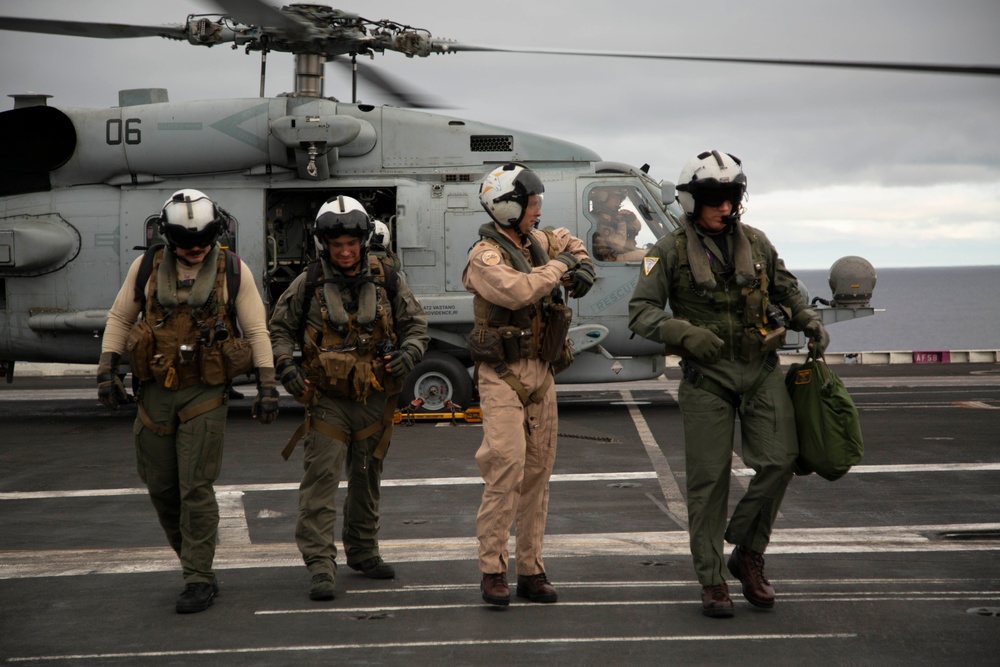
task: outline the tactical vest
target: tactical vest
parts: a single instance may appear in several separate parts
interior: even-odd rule
[[[566,338],[571,319],[571,311],[564,305],[557,286],[552,292],[536,302],[514,310],[491,303],[476,293],[473,299],[474,326],[470,336],[470,350],[473,361],[493,364],[510,363],[519,359],[541,359],[550,363],[560,362],[569,350]],[[529,245],[530,263],[517,246],[491,224],[484,224],[479,231],[481,238],[498,250],[505,264],[523,273],[531,273],[532,267],[545,265],[552,257],[533,239]],[[564,367],[573,361],[571,355]],[[552,236],[548,244],[552,249]]]
[[[727,358],[735,357],[747,361],[759,358],[779,349],[785,342],[785,330],[769,300],[769,271],[767,250],[759,235],[746,228],[755,275],[750,285],[742,287],[737,284],[734,271],[724,276],[713,270],[717,284],[713,290],[701,290],[695,282],[687,255],[687,240],[683,227],[673,232],[674,246],[678,256],[678,289],[672,291],[670,303],[674,316],[710,330],[723,340],[722,357]],[[686,356],[684,350],[668,349],[668,353]]]
[[[368,254],[369,276],[346,276],[324,273],[324,279],[311,281],[316,287],[311,296],[308,291],[302,305],[304,314],[314,306],[319,309],[322,331],[311,324],[306,324],[303,339],[303,368],[311,382],[315,382],[322,392],[334,398],[364,401],[372,390],[395,395],[401,389],[400,380],[385,372],[383,357],[396,348],[397,341],[390,297],[388,283],[386,267],[378,257]],[[357,285],[358,306],[349,312],[345,306],[342,285]],[[323,263],[317,262],[308,269],[314,272],[323,269]]]
[[[177,277],[164,262],[166,252],[162,247],[150,250],[151,269],[148,273],[141,266],[137,280],[136,292],[144,303],[139,319],[130,332],[126,343],[132,371],[142,381],[154,380],[164,389],[175,390],[198,384],[209,386],[225,385],[253,368],[252,350],[243,338],[236,321],[234,303],[228,304],[221,299],[230,263],[239,262],[239,258],[220,247],[214,250],[215,270],[214,275],[206,263],[196,279],[186,302],[176,303],[177,284],[169,285],[170,276]]]

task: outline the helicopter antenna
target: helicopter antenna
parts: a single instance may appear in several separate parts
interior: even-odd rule
[[[260,97],[265,98],[265,89],[266,69],[268,48],[266,46],[266,35],[262,40],[264,46],[261,50],[261,59],[260,82]]]
[[[351,57],[352,85],[352,103],[357,103],[357,69],[356,54],[352,54]]]

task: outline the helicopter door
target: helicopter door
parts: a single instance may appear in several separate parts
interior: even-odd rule
[[[645,252],[665,233],[674,227],[661,214],[658,204],[652,203],[646,190],[635,183],[606,179],[581,183],[579,235],[584,241],[595,262],[598,278],[593,288],[582,299],[576,300],[577,318],[581,323],[599,323],[609,328],[609,335],[602,344],[609,353],[618,356],[656,354],[662,351],[662,346],[631,335],[628,325],[628,303],[637,282]]]

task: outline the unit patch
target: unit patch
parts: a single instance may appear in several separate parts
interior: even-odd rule
[[[490,266],[494,266],[500,263],[501,259],[500,255],[497,251],[493,250],[488,250],[482,254],[482,260],[486,265]]]
[[[660,259],[657,257],[644,257],[643,260],[643,267],[644,275],[648,276]]]

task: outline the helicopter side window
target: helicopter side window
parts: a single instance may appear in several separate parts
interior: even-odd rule
[[[591,244],[593,257],[600,262],[637,262],[642,260],[646,251],[657,240],[657,236],[650,226],[650,209],[634,186],[594,186],[589,192],[587,217],[592,221]]]

